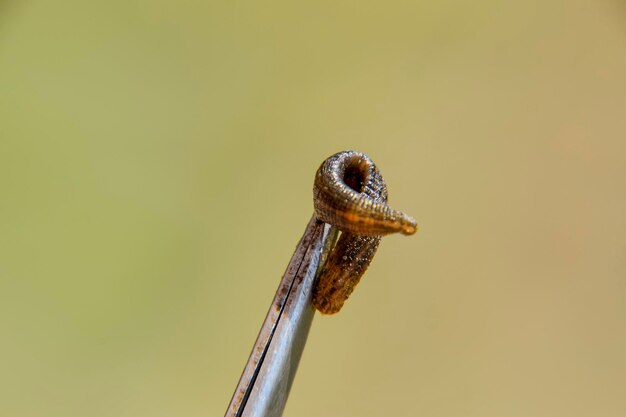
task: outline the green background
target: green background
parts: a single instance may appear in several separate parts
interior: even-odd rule
[[[35,1],[0,1],[0,415],[8,417],[220,416],[224,412],[280,278],[312,212],[312,186],[315,170],[326,157],[340,150],[355,149],[369,154],[386,176],[392,206],[416,217],[422,229],[415,235],[386,237],[368,273],[339,315],[315,318],[285,416],[395,416],[482,417],[623,416],[626,411],[626,12],[623,1],[464,1],[310,2],[268,1]]]

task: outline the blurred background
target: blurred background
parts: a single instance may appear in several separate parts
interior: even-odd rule
[[[340,315],[316,316],[284,416],[604,416],[623,416],[626,412],[626,11],[623,1],[436,1],[339,2],[59,1],[0,1],[0,416],[22,417],[220,416],[224,413],[282,273],[312,213],[312,182],[319,163],[338,150],[355,149],[369,154],[385,174],[392,206],[416,217],[422,229],[413,237],[386,237],[370,269]]]

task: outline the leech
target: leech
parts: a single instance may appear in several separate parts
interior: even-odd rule
[[[380,172],[367,155],[353,151],[346,151],[335,154],[322,163],[316,174],[314,185],[314,203],[315,213],[318,219],[335,227],[342,232],[333,251],[322,270],[313,291],[312,302],[316,309],[325,314],[333,314],[339,311],[368,267],[377,249],[383,235],[399,232],[406,235],[412,235],[418,230],[415,219],[401,212],[394,210],[387,205],[387,189]]]

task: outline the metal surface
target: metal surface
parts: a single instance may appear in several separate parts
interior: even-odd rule
[[[296,249],[281,281],[226,413],[226,417],[260,417],[281,416],[283,411],[308,334],[314,313],[314,309],[311,304],[312,287],[318,270],[323,264],[336,239],[337,231],[329,226],[319,221],[313,215]]]

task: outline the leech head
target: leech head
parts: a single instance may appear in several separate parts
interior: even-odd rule
[[[399,232],[406,235],[414,234],[418,228],[415,219],[401,212],[394,210],[387,205],[387,188],[379,171],[367,155],[353,151],[346,151],[333,155],[322,164],[317,172],[314,187],[314,203],[316,214],[321,220],[334,226],[343,231],[368,236],[379,236]]]
[[[415,219],[414,218],[403,213],[400,214],[402,214],[401,225],[402,223],[401,233],[404,235],[412,235],[416,233],[418,229],[417,223]]]

